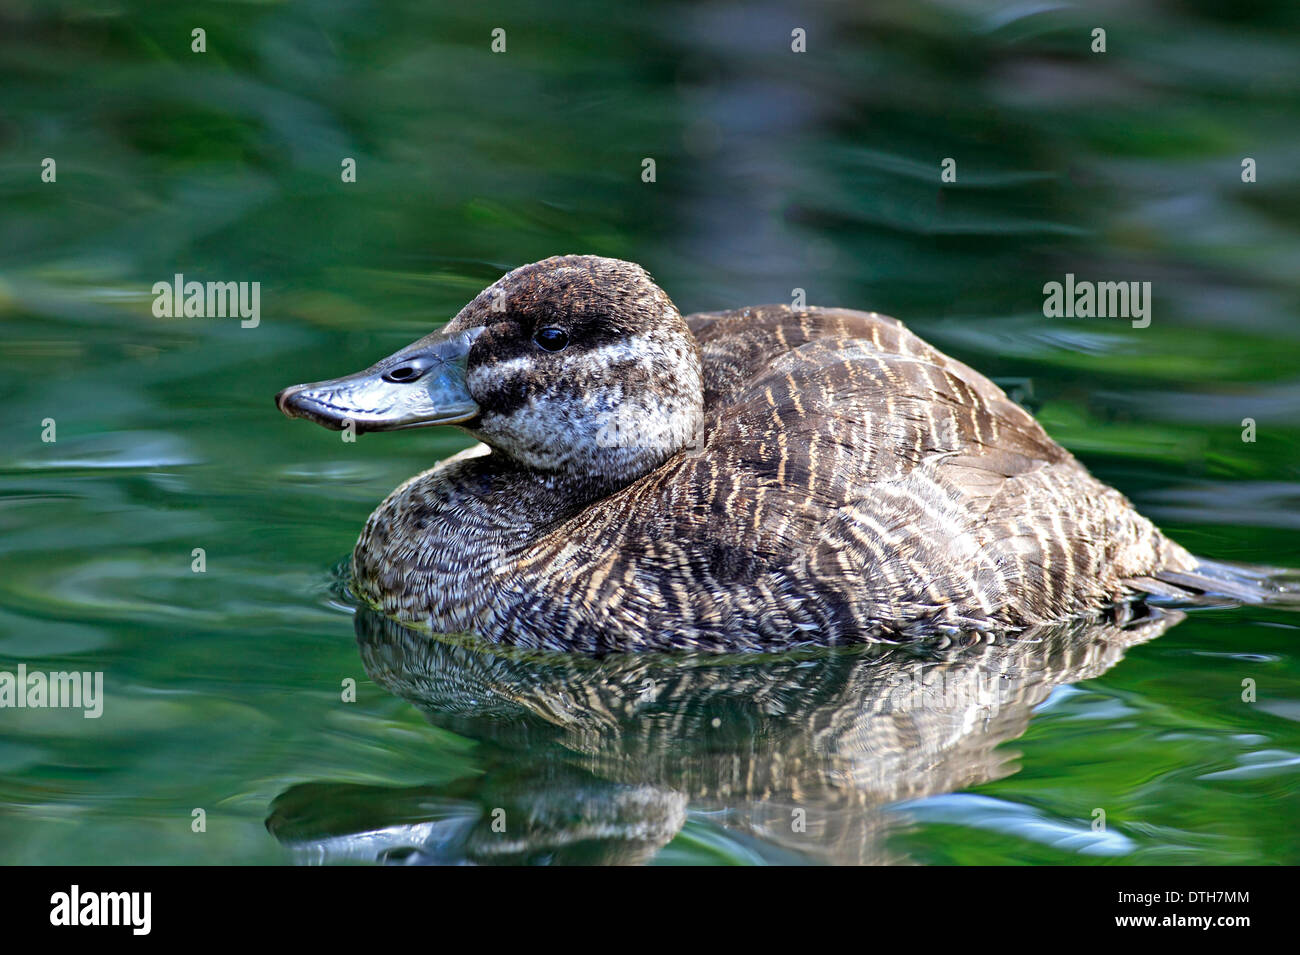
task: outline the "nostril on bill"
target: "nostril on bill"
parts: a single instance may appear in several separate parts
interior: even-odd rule
[[[413,381],[419,378],[422,373],[421,370],[409,365],[405,365],[387,372],[383,375],[385,379],[395,383],[405,383]]]

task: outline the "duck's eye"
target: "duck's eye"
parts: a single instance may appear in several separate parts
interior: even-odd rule
[[[568,334],[562,329],[554,327],[547,327],[539,330],[535,333],[534,340],[544,350],[555,352],[562,350],[568,343]]]

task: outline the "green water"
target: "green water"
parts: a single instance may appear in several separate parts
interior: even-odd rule
[[[758,661],[517,659],[420,641],[352,611],[333,574],[370,511],[395,484],[468,443],[450,431],[365,436],[356,443],[278,415],[270,398],[283,385],[355,371],[434,327],[507,268],[556,253],[593,252],[642,262],[685,312],[792,299],[885,311],[1011,389],[1061,441],[1188,548],[1214,558],[1300,568],[1300,123],[1299,18],[1292,4],[1135,3],[1105,11],[941,3],[772,5],[500,6],[481,12],[422,3],[222,3],[186,5],[86,1],[12,4],[0,12],[0,390],[5,408],[0,465],[0,670],[100,670],[105,677],[102,718],[70,710],[0,709],[0,862],[544,861],[1297,864],[1300,855],[1300,617],[1279,609],[1211,609],[1063,636],[978,657],[853,653]],[[1153,283],[1152,323],[1043,317],[1042,285],[1065,277]],[[261,282],[261,321],[153,317],[151,286],[180,272],[190,279]],[[872,707],[887,688],[924,670],[958,680],[993,672],[1008,690],[991,709],[915,709],[886,718]],[[1107,53],[1088,51],[1093,26],[1107,28]],[[938,183],[943,158],[957,159],[957,182]],[[207,53],[190,52],[192,28],[207,29]],[[1258,182],[1241,182],[1242,157],[1257,160]],[[807,30],[807,53],[790,51],[792,28]],[[340,181],[342,158],[356,159],[357,182]],[[490,52],[494,27],[506,29],[506,53]],[[57,182],[41,182],[43,158],[57,160]],[[492,838],[498,809],[513,842]]]

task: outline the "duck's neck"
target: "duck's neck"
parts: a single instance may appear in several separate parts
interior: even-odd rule
[[[590,503],[629,483],[590,474],[581,478],[526,468],[502,459],[501,455],[457,456],[399,486],[370,517],[353,553],[353,583],[363,598],[396,618],[432,626],[435,631],[452,632],[476,630],[502,595],[502,588],[519,585],[520,575],[544,536]]]

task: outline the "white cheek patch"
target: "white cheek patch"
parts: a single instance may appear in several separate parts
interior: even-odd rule
[[[642,361],[662,352],[654,347],[650,338],[643,336],[634,337],[607,344],[585,352],[574,352],[573,360],[585,369],[630,361]],[[467,381],[472,390],[497,385],[511,378],[527,375],[535,369],[546,354],[539,349],[536,355],[528,354],[476,367],[468,372]],[[563,374],[564,362],[559,362],[559,373]]]
[[[610,365],[630,361],[642,362],[658,354],[662,354],[662,343],[658,343],[652,336],[636,335],[628,338],[607,344],[586,352],[583,357],[599,365]]]
[[[496,385],[506,379],[527,373],[535,364],[535,359],[530,356],[522,356],[475,367],[467,372],[466,381],[472,392],[488,386]]]
[[[564,374],[564,364],[570,364],[572,380],[590,382],[587,394],[558,396],[544,393],[531,396],[526,404],[507,415],[485,413],[480,432],[496,446],[528,466],[548,470],[579,470],[607,474],[637,473],[653,467],[694,439],[701,422],[701,372],[696,352],[672,335],[641,334],[574,355],[555,370]],[[472,387],[505,382],[513,375],[527,375],[536,371],[536,361],[528,355],[480,368],[471,373]],[[649,384],[629,387],[621,378],[619,367],[631,364],[649,375]]]
[[[668,344],[649,336],[637,335],[586,351],[574,351],[569,354],[555,353],[560,360],[555,366],[557,375],[565,375],[565,365],[570,363],[585,373],[588,378],[599,377],[599,369],[629,362],[647,365],[657,357],[680,358],[681,352],[677,348],[667,352],[664,346]],[[548,355],[539,349],[536,354],[527,354],[475,367],[468,372],[467,381],[472,390],[499,385],[508,379],[530,375]]]
[[[533,401],[507,416],[484,416],[483,433],[522,463],[545,470],[589,468],[599,471],[624,470],[624,466],[647,460],[661,461],[693,439],[702,418],[699,410],[643,399],[623,401],[606,410],[595,411],[583,401]]]

